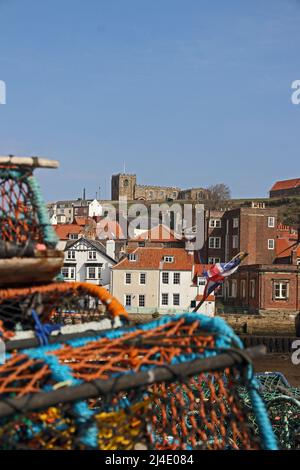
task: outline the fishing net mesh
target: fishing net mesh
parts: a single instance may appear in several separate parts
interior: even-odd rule
[[[134,385],[137,375],[141,372],[154,370],[158,366],[168,368],[169,364],[186,363],[187,368],[193,359],[218,355],[220,337],[200,327],[202,322],[194,316],[187,318],[183,316],[163,323],[158,322],[144,328],[133,328],[123,332],[110,332],[97,339],[83,338],[63,344],[15,353],[8,357],[6,363],[0,367],[0,395],[2,403],[11,403],[12,398],[27,398],[21,408],[13,408],[13,415],[0,420],[0,448],[54,449],[58,448],[79,449],[90,448],[115,450],[120,449],[257,449],[262,446],[252,424],[248,420],[248,410],[240,396],[239,387],[245,380],[244,367],[236,366],[217,371],[198,372],[191,377],[187,374],[174,374],[169,381],[156,381],[151,385]],[[43,391],[45,396],[58,388],[87,383],[94,384],[95,398],[66,404],[58,403],[53,406],[46,406],[37,412],[27,410],[33,395]],[[130,388],[116,389],[121,377],[132,374],[132,384]]]
[[[32,169],[24,169],[12,168],[0,166],[0,223],[1,229],[0,240],[23,246],[28,242],[45,243],[43,228],[40,223],[39,216],[36,205],[33,203],[36,197],[30,184],[30,179],[32,176]]]
[[[102,287],[85,283],[54,282],[45,285],[21,288],[5,289],[0,289],[0,332],[7,337],[12,337],[17,331],[24,330],[32,330],[35,326],[35,321],[32,312],[34,310],[42,323],[48,322],[61,325],[76,324],[100,320],[109,315],[108,309],[105,302],[110,300],[109,306],[110,312],[114,309],[119,313],[123,313],[124,309],[115,299],[110,297],[108,293]]]

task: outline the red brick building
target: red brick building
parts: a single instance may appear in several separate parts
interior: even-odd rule
[[[246,264],[268,264],[273,263],[276,257],[277,217],[277,209],[273,208],[257,207],[245,207],[224,211],[207,211],[205,223],[205,244],[201,252],[202,261],[207,263],[224,262],[228,261],[240,251],[247,251],[249,254],[245,261]]]
[[[292,312],[294,313],[300,311],[300,270],[298,265],[271,265],[257,264],[255,265],[248,265],[241,266],[237,273],[230,278],[224,285],[222,295],[224,304],[234,307],[234,310],[247,311],[251,313],[279,311]]]

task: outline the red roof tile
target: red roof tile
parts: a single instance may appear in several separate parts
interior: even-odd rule
[[[297,179],[294,179],[278,181],[272,186],[271,191],[275,191],[279,190],[290,189],[296,188],[300,186],[300,178],[295,178]]]
[[[194,263],[194,254],[190,254],[183,248],[157,248],[139,247],[131,252],[136,254],[136,261],[131,261],[127,258],[125,258],[118,263],[113,269],[125,270],[138,269],[152,270],[160,269],[174,271],[192,271]],[[163,261],[164,256],[174,256],[174,262],[168,263]]]
[[[54,227],[54,228],[58,237],[60,240],[64,240],[69,239],[69,234],[77,234],[81,233],[82,229],[83,228],[76,224],[60,224],[55,226]]]

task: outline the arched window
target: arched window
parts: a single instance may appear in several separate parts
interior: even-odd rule
[[[123,185],[124,183],[124,187],[128,187],[129,183],[128,179],[125,179]]]

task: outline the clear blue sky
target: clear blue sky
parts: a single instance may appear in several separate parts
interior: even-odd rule
[[[300,0],[71,0],[0,0],[0,78],[7,84],[7,105],[0,105],[0,154],[36,154],[61,160],[61,170],[39,172],[47,200],[80,197],[84,185],[92,198],[100,184],[102,197],[110,197],[110,174],[122,171],[124,159],[127,171],[138,175],[138,183],[176,185],[183,188],[225,182],[230,186],[234,197],[265,196],[273,180],[300,177],[300,107],[291,104],[291,82],[300,78]]]

